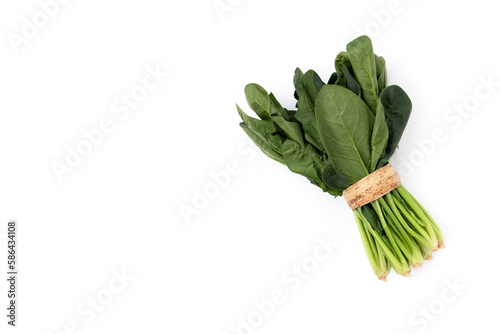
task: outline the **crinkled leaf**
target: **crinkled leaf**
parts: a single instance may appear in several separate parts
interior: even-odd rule
[[[245,114],[237,104],[236,106],[239,114],[245,125],[256,135],[263,141],[265,142],[273,149],[278,153],[282,152],[281,151],[281,147],[284,141],[284,138],[277,134],[277,129],[276,124],[270,121],[260,120],[251,117]]]
[[[273,94],[268,94],[266,90],[259,85],[255,84],[250,84],[245,87],[245,92],[249,106],[250,106],[262,120],[272,121],[279,127],[278,132],[282,133],[285,137],[293,139],[305,147],[301,126],[300,123],[296,122],[289,111],[282,107],[276,99]]]
[[[322,168],[324,164],[322,156],[313,150],[312,146],[308,145],[304,148],[298,143],[288,138],[283,144],[282,149],[282,154],[285,161],[290,170],[294,172],[313,179],[320,179]]]
[[[271,147],[268,143],[264,141],[256,134],[244,123],[240,123],[240,125],[245,132],[249,137],[259,148],[265,154],[269,157],[276,161],[281,162],[279,163],[285,164],[285,163],[281,154]]]
[[[335,61],[335,66],[336,72],[337,72],[339,77],[344,77],[343,64],[347,61],[349,61],[349,56],[347,52],[343,51],[336,56]]]
[[[304,176],[308,178],[310,182],[320,187],[324,191],[328,192],[336,196],[340,194],[336,191],[327,187],[322,180],[322,172],[325,162],[322,155],[311,145],[309,144],[304,148],[298,143],[288,138],[283,144],[282,149],[283,158],[289,169],[293,172]]]

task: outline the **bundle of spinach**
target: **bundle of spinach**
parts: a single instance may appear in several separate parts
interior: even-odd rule
[[[412,103],[401,87],[394,85],[388,86],[385,59],[374,54],[371,40],[366,36],[361,36],[348,44],[345,52],[340,52],[335,59],[335,71],[325,84],[316,72],[310,70],[304,73],[297,67],[293,80],[295,90],[294,95],[297,102],[294,110],[285,109],[273,95],[257,84],[250,84],[245,87],[245,93],[248,104],[260,119],[249,117],[237,105],[237,110],[243,121],[240,125],[253,142],[269,157],[287,166],[292,172],[305,176],[310,182],[336,197],[352,185],[387,164],[397,147],[410,116]],[[353,211],[367,256],[375,275],[384,282],[392,267],[400,275],[411,276],[411,268],[418,269],[425,260],[432,259],[432,252],[444,247],[443,236],[438,226],[426,210],[410,193],[404,186],[400,185],[385,195]]]

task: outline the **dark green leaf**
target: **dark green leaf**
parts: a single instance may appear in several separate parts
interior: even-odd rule
[[[334,72],[330,77],[328,81],[328,84],[335,84],[337,80],[339,77],[338,73],[336,72]]]
[[[386,123],[388,128],[389,134],[387,145],[384,156],[379,162],[377,168],[378,168],[386,164],[392,156],[397,148],[410,116],[412,107],[411,100],[401,87],[394,85],[390,85],[381,93],[380,100],[384,108]]]
[[[294,172],[313,179],[321,179],[321,171],[324,164],[323,157],[316,151],[313,148],[310,144],[304,148],[298,143],[290,139],[286,139],[282,146],[282,154],[285,161],[290,170]]]
[[[385,59],[381,57],[375,55],[377,74],[378,92],[380,95],[382,91],[386,88],[387,84],[387,75]]]
[[[302,91],[302,87],[301,80],[304,74],[303,73],[300,68],[296,68],[293,80],[293,83],[295,88],[294,97],[298,100],[300,95]]]
[[[260,120],[251,117],[245,114],[237,104],[237,109],[240,116],[246,126],[257,136],[263,141],[265,142],[273,149],[278,153],[282,152],[281,151],[281,147],[285,139],[276,134],[277,130],[276,124],[270,121]]]
[[[295,115],[296,119],[301,123],[304,131],[306,140],[312,144],[321,151],[325,151],[317,128],[316,117],[314,111],[314,103],[309,96],[306,91],[302,91],[298,104],[298,110]]]
[[[376,212],[369,203],[368,205],[365,205],[360,208],[363,215],[368,221],[374,230],[379,232],[380,234],[384,233],[384,230],[380,220],[377,213]]]
[[[267,92],[264,88],[257,84],[248,84],[245,88],[245,93],[246,99],[250,107],[262,120],[266,120],[270,121],[271,119],[270,113],[272,113],[271,108],[271,102]]]
[[[282,155],[275,150],[264,141],[256,134],[244,123],[240,123],[240,125],[245,132],[249,137],[261,150],[261,151],[269,157],[276,161],[281,162],[279,163],[285,164]]]
[[[316,116],[319,133],[324,146],[330,160],[338,171],[343,175],[350,184],[352,184],[369,174],[368,169],[370,165],[371,152],[370,141],[371,129],[370,124],[373,124],[373,115],[368,107],[359,97],[349,90],[340,86],[334,85],[326,85],[321,90],[316,101]]]
[[[271,110],[274,111],[270,114],[272,120],[283,132],[287,137],[292,139],[297,142],[304,147],[305,145],[303,132],[300,123],[294,121],[289,117],[290,115],[285,108],[282,107],[277,101],[271,93],[270,97],[271,101]]]
[[[360,96],[361,92],[361,90],[360,86],[353,75],[351,74],[349,70],[344,63],[343,67],[344,75],[346,83],[346,88],[347,88],[357,95]]]
[[[324,150],[317,128],[315,114],[314,116],[315,101],[320,90],[324,85],[324,83],[316,72],[309,70],[303,76],[301,80],[302,91],[299,97],[298,110],[294,117],[302,124],[306,140],[322,151]]]
[[[336,56],[335,62],[335,66],[336,72],[337,72],[339,77],[344,77],[343,66],[343,64],[347,61],[349,61],[349,56],[347,52],[343,51]]]
[[[347,88],[346,82],[346,78],[344,77],[340,77],[340,75],[335,83],[335,85],[341,86],[345,88]]]
[[[385,115],[384,111],[384,107],[379,100],[378,106],[376,112],[374,124],[371,139],[371,162],[369,172],[372,173],[377,169],[377,165],[379,161],[384,155],[388,140],[389,134],[388,127],[386,123]]]
[[[372,111],[374,115],[376,111],[378,96],[378,89],[376,65],[371,40],[366,36],[362,36],[347,44],[347,51],[356,79],[362,90],[362,98]]]
[[[340,196],[339,192],[333,189],[329,189],[322,180],[322,172],[325,162],[323,157],[312,145],[308,144],[305,148],[293,140],[287,139],[283,144],[282,148],[283,158],[289,169],[293,172],[304,176],[308,178],[310,182],[318,186],[324,191],[328,192],[333,195]]]
[[[284,119],[289,122],[297,122],[297,121],[294,116],[295,112],[294,112],[282,107],[274,95],[275,94],[269,93],[269,97],[271,101],[271,116],[273,116],[273,114],[277,114],[283,116]]]
[[[343,177],[341,173],[336,170],[332,163],[328,161],[325,166],[323,172],[322,178],[324,183],[330,188],[341,192],[348,188],[350,185],[347,180]]]
[[[291,113],[281,106],[274,96],[273,94],[268,95],[267,90],[256,84],[250,84],[245,87],[245,92],[247,99],[247,101],[250,106],[262,120],[272,121],[279,127],[278,132],[280,132],[288,138],[293,139],[302,145],[305,146],[303,135],[300,123],[296,122],[294,118],[292,118]]]
[[[306,91],[309,96],[313,102],[316,100],[318,94],[321,89],[325,84],[316,72],[312,70],[308,70],[303,76],[301,81],[303,90]]]

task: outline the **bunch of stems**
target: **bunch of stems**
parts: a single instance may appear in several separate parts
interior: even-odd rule
[[[436,223],[425,209],[404,186],[400,185],[389,193],[374,201],[353,211],[368,258],[375,275],[381,280],[386,281],[391,268],[399,275],[411,277],[411,269],[418,269],[423,265],[423,261],[432,259],[432,252],[445,248],[443,235]]]

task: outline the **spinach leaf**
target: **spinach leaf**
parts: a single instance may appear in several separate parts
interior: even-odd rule
[[[316,72],[312,70],[308,70],[304,75],[301,80],[302,87],[304,91],[306,91],[309,96],[313,102],[316,100],[318,94],[321,89],[325,84]]]
[[[277,131],[277,125],[270,121],[259,120],[246,115],[238,105],[236,105],[238,113],[243,121],[243,124],[249,129],[264,142],[268,145],[278,153],[282,152],[281,151],[281,147],[284,141],[284,139],[276,133]]]
[[[375,171],[380,158],[384,156],[386,147],[388,142],[389,132],[385,117],[384,108],[383,104],[379,101],[376,112],[372,135],[371,138],[371,162],[369,172],[371,173]]]
[[[281,132],[285,137],[293,139],[305,147],[305,145],[303,138],[303,133],[300,125],[289,111],[281,106],[274,96],[273,94],[268,95],[267,91],[259,85],[255,84],[250,84],[245,87],[245,92],[248,104],[262,120],[272,121],[279,127],[278,132]]]
[[[328,161],[325,166],[323,170],[323,176],[322,174],[323,182],[330,188],[341,192],[349,187],[351,185],[347,181],[338,170],[336,170],[332,163]]]
[[[307,92],[303,90],[299,98],[298,106],[298,110],[295,116],[297,120],[301,123],[304,131],[305,139],[312,144],[321,151],[324,152],[324,147],[321,141],[317,127],[316,121],[316,117],[314,111],[314,103],[307,93]]]
[[[381,93],[380,100],[384,108],[386,123],[388,128],[389,134],[387,145],[384,156],[379,162],[377,168],[381,167],[387,163],[394,153],[401,138],[410,116],[412,107],[411,100],[401,87],[394,85],[390,85]]]
[[[378,90],[379,94],[386,88],[387,84],[387,78],[386,63],[384,58],[379,56],[375,55],[376,66],[377,74]]]
[[[366,36],[362,36],[347,44],[347,52],[356,78],[362,90],[362,98],[372,111],[374,115],[376,111],[378,98],[378,89],[376,65],[371,40]]]
[[[270,100],[266,90],[258,84],[248,84],[245,88],[245,93],[246,99],[250,107],[262,120],[266,120],[271,121]]]
[[[357,95],[360,96],[361,92],[361,88],[360,86],[354,77],[344,63],[342,66],[343,66],[344,75],[346,83],[346,88],[347,88]]]
[[[335,83],[335,85],[341,86],[345,88],[347,88],[346,82],[346,78],[344,77],[340,77],[340,75]]]
[[[295,117],[295,111],[292,111],[282,107],[272,92],[271,94],[270,92],[269,96],[271,104],[271,112],[272,112],[271,116],[276,113],[277,114],[281,115],[286,121],[291,122],[298,122]]]
[[[343,64],[347,61],[349,61],[349,56],[347,52],[343,51],[336,56],[335,61],[335,66],[336,72],[337,72],[339,77],[344,77]]]
[[[286,111],[280,105],[281,109],[279,111],[271,114],[272,120],[279,128],[279,129],[283,131],[277,131],[282,133],[286,138],[290,138],[294,140],[299,143],[303,146],[305,146],[304,138],[302,129],[301,124],[297,122],[287,121],[282,114]]]
[[[321,175],[324,164],[322,155],[321,155],[309,144],[304,148],[298,143],[290,139],[284,141],[282,148],[282,154],[285,161],[290,170],[294,172],[313,179],[317,179],[321,180]]]
[[[350,185],[369,174],[368,169],[370,165],[371,152],[370,143],[370,123],[373,123],[373,115],[368,107],[359,97],[349,90],[340,86],[334,85],[325,85],[321,90],[316,101],[316,117],[319,133],[324,146],[330,160],[340,173],[345,177]]]
[[[324,183],[322,179],[322,173],[325,163],[323,156],[311,145],[309,144],[304,148],[298,143],[288,138],[283,144],[282,149],[282,153],[283,159],[290,170],[295,173],[302,175],[308,178],[310,182],[320,187],[324,191],[336,196],[342,195],[339,191],[333,189],[329,189]]]
[[[302,87],[301,80],[304,74],[303,73],[300,68],[297,67],[294,75],[293,82],[295,89],[294,96],[296,100],[298,100],[302,91]]]
[[[294,117],[301,123],[304,131],[306,140],[312,144],[321,151],[325,151],[320,138],[316,123],[316,118],[314,113],[315,107],[315,101],[320,90],[324,85],[324,83],[316,72],[309,70],[303,76],[301,80],[301,85],[302,89],[298,104],[298,110]]]
[[[261,137],[252,131],[247,124],[243,123],[240,123],[240,125],[245,132],[248,136],[259,148],[265,154],[269,157],[276,161],[281,162],[279,163],[285,164],[285,163],[281,154],[274,149],[265,141],[261,139]]]
[[[367,205],[365,205],[360,208],[364,216],[368,221],[374,230],[380,233],[380,234],[384,234],[384,230],[378,215],[374,209],[373,209],[371,204]]]
[[[328,84],[335,84],[335,83],[337,80],[339,76],[337,72],[334,72],[330,77],[328,81]]]

